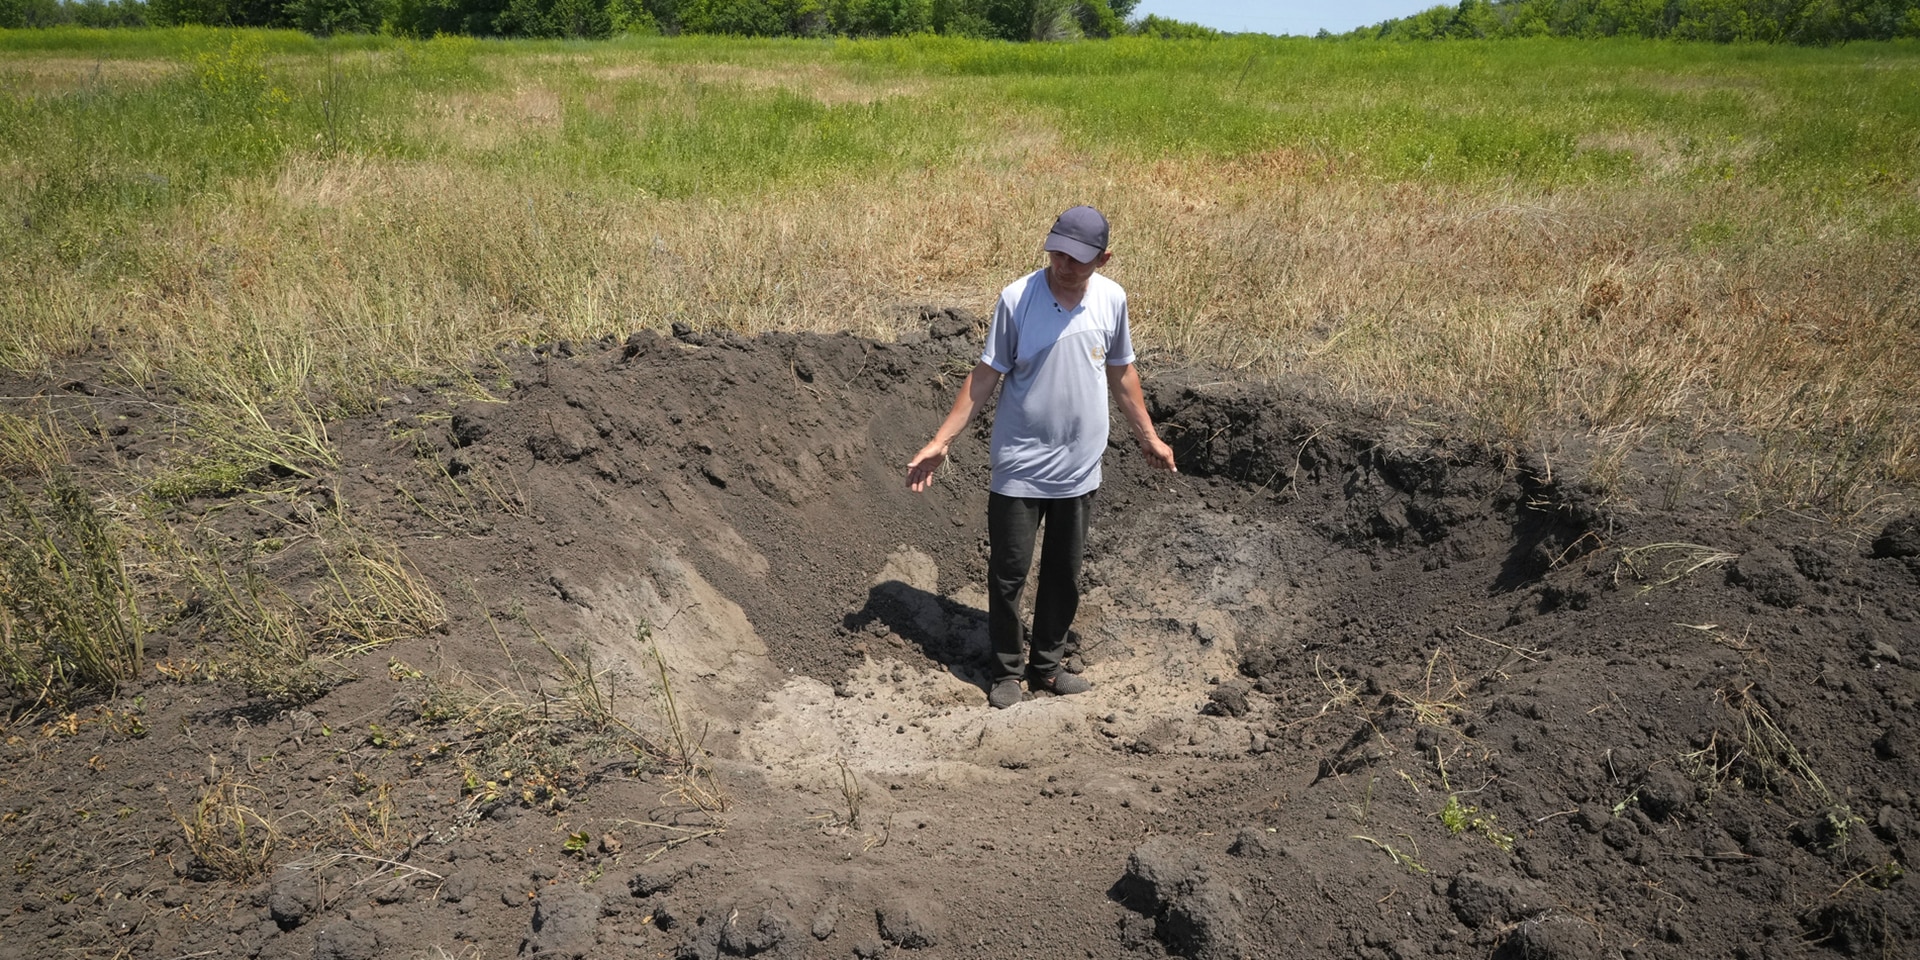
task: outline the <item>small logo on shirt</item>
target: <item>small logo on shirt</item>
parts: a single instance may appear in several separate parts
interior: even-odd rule
[[[1098,367],[1102,365],[1106,356],[1106,352],[1104,348],[1100,346],[1094,346],[1089,348],[1088,355],[1093,366]]]

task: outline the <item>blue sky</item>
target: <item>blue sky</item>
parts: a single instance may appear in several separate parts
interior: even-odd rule
[[[1336,33],[1421,11],[1446,2],[1442,0],[1276,0],[1140,0],[1131,15],[1137,17],[1153,14],[1229,31],[1251,31],[1278,34],[1311,35],[1321,29]]]

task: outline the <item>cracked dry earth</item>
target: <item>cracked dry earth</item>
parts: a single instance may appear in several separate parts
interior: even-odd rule
[[[1342,403],[1299,383],[1240,381],[1147,358],[1148,399],[1183,472],[1153,475],[1124,444],[1109,452],[1072,666],[1095,684],[1088,695],[984,706],[985,417],[928,494],[902,490],[902,464],[931,432],[978,347],[980,324],[961,310],[910,312],[893,343],[844,336],[656,334],[502,356],[495,397],[472,401],[448,385],[395,388],[379,413],[328,424],[339,468],[175,506],[165,521],[221,538],[294,596],[322,582],[330,515],[394,544],[446,608],[438,631],[332,660],[325,682],[294,702],[155,670],[117,696],[58,713],[15,704],[0,759],[6,877],[0,885],[0,957],[647,957],[1732,958],[1913,957],[1920,926],[1911,862],[1920,786],[1920,535],[1910,512],[1849,529],[1787,515],[1741,518],[1721,458],[1645,450],[1605,492],[1581,481],[1575,437],[1541,449],[1491,448],[1450,427]],[[165,389],[115,386],[96,356],[51,379],[8,378],[9,409],[91,426],[97,442],[72,454],[84,476],[133,474],[180,452]],[[183,836],[211,795],[254,813],[255,872],[223,870]],[[217,656],[223,637],[184,605],[155,621],[150,660],[170,667]],[[711,779],[675,765],[674,719]],[[585,675],[604,710],[584,723]]]

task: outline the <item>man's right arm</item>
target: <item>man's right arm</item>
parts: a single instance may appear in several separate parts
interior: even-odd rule
[[[906,485],[915,492],[921,492],[931,486],[934,473],[947,457],[950,445],[985,405],[999,384],[1002,374],[991,366],[983,362],[976,364],[963,383],[952,407],[933,438],[908,464]]]

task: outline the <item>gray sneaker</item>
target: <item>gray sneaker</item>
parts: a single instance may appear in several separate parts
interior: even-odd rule
[[[1036,693],[1046,693],[1063,696],[1083,693],[1092,689],[1092,683],[1077,675],[1061,671],[1048,676],[1028,675],[1028,687]]]
[[[988,700],[990,706],[996,709],[1004,709],[1022,701],[1023,697],[1023,691],[1019,680],[1010,678],[997,681],[990,690]]]

